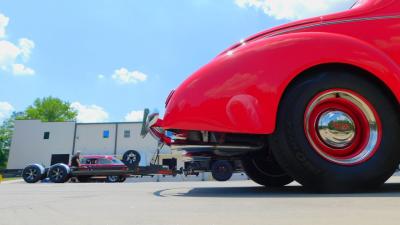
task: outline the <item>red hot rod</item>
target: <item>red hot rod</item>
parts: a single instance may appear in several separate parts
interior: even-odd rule
[[[167,98],[165,117],[161,119],[155,114],[146,117],[143,135],[149,131],[156,137],[173,148],[193,152],[206,152],[224,157],[240,158],[249,177],[258,183],[267,186],[281,186],[290,183],[293,179],[305,186],[319,191],[352,191],[369,188],[375,188],[382,184],[392,175],[400,161],[400,1],[390,0],[360,0],[350,9],[339,13],[298,21],[264,31],[248,38],[229,48],[187,79]]]

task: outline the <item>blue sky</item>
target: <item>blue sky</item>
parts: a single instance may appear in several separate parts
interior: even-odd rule
[[[300,0],[273,1],[263,0],[172,0],[168,1],[142,0],[43,0],[37,1],[1,0],[0,8],[0,121],[8,116],[12,110],[22,111],[38,97],[53,96],[71,102],[80,114],[78,118],[82,122],[94,122],[136,120],[143,108],[157,109],[162,113],[164,109],[164,101],[170,90],[175,88],[188,76],[230,45],[254,33],[292,20],[330,11],[339,7],[348,7],[350,0],[316,0],[310,7],[310,1]]]

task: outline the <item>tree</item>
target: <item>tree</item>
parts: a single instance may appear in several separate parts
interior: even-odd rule
[[[0,169],[5,169],[6,167],[7,162],[11,143],[12,134],[13,134],[15,118],[16,120],[18,117],[22,117],[24,113],[20,112],[14,112],[10,118],[5,120],[0,127]]]
[[[44,122],[59,122],[76,120],[77,111],[72,108],[69,103],[62,100],[58,98],[54,98],[50,96],[40,99],[39,98],[34,101],[33,105],[29,106],[25,111],[23,116],[16,119],[36,119],[40,120]]]

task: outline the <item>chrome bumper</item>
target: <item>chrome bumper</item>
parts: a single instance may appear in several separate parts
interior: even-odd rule
[[[159,117],[159,113],[152,113],[151,115],[149,109],[146,108],[144,111],[144,117],[143,117],[141,133],[140,134],[142,138],[145,138],[148,133],[150,133],[155,139],[164,144],[170,145],[171,143],[171,139],[165,135],[165,131],[162,127],[162,121]]]

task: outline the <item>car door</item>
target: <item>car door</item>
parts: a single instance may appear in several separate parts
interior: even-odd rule
[[[126,165],[114,162],[112,158],[99,158],[97,166],[99,170],[108,171],[118,171],[123,170],[123,169],[125,166]]]

